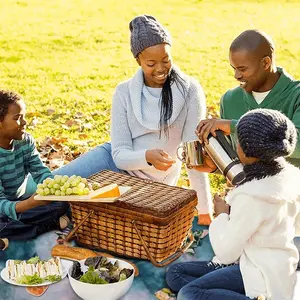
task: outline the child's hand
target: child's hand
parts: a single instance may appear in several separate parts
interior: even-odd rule
[[[216,217],[222,213],[224,213],[229,214],[230,210],[230,206],[226,203],[226,201],[222,199],[219,195],[215,194],[213,202],[214,206],[214,216]]]
[[[18,213],[26,211],[35,207],[43,206],[51,203],[53,201],[38,200],[34,200],[34,198],[35,194],[29,198],[25,200],[21,201],[16,204],[16,212]]]
[[[38,206],[42,206],[50,204],[50,203],[54,201],[39,200],[32,200],[32,203],[36,206],[34,207]]]
[[[36,193],[34,194],[29,198],[27,199],[28,203],[31,203],[29,204],[36,206],[34,207],[38,206],[41,206],[46,205],[54,201],[39,200],[35,200],[34,198],[36,195]]]

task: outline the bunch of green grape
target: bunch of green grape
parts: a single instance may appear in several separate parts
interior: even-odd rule
[[[80,195],[88,195],[90,192],[90,190],[87,179],[79,176],[74,175],[70,177],[66,175],[62,176],[63,175],[55,175],[54,178],[46,178],[42,183],[37,185],[37,194],[42,196],[53,195],[57,196]]]

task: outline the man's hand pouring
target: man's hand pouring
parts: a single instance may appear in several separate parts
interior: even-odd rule
[[[210,119],[201,120],[197,127],[195,132],[199,139],[200,143],[208,144],[208,135],[211,134],[215,137],[216,135],[216,131],[219,130],[223,131],[225,135],[229,135],[231,132],[230,128],[231,122],[231,120],[227,120],[221,119],[212,118]]]

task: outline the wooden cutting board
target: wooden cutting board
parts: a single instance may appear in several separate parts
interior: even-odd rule
[[[97,198],[93,199],[92,200],[90,195],[85,195],[79,196],[79,195],[59,196],[52,195],[46,196],[36,195],[35,197],[34,195],[34,200],[38,200],[55,201],[61,201],[76,202],[80,201],[87,202],[97,202],[112,203],[116,201],[119,197],[101,198]],[[131,187],[127,186],[119,186],[120,194],[121,195],[122,195],[131,189]]]

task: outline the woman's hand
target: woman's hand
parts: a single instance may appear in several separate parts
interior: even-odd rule
[[[176,161],[167,153],[163,150],[159,149],[153,149],[151,150],[147,150],[146,153],[146,161],[151,164],[157,169],[163,171],[165,171],[169,169]]]
[[[208,136],[210,133],[214,136],[216,136],[215,130],[222,130],[225,135],[229,135],[231,132],[230,128],[231,122],[231,120],[227,120],[221,119],[211,118],[213,119],[207,119],[200,121],[196,129],[196,133],[201,143],[208,143]]]
[[[214,207],[214,216],[216,217],[221,214],[224,213],[229,214],[230,212],[230,207],[226,202],[226,201],[222,199],[219,195],[215,194],[213,201]]]

